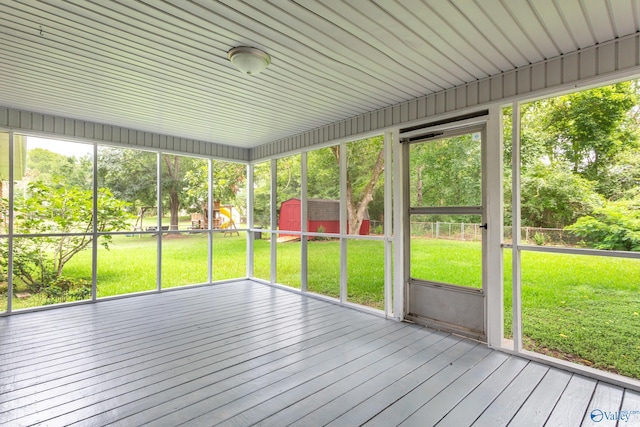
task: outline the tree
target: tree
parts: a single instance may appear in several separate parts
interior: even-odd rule
[[[246,179],[246,167],[244,164],[220,161],[213,160],[212,163],[213,197],[214,201],[221,201],[226,204],[231,204],[243,213],[245,206],[245,201],[237,196],[244,187]],[[198,212],[202,213],[204,218],[208,217],[206,213],[208,202],[208,165],[205,163],[201,163],[185,173],[186,191],[186,205],[191,212]]]
[[[28,184],[24,196],[14,199],[14,220],[16,232],[43,235],[42,237],[20,238],[14,239],[14,253],[13,262],[14,274],[31,289],[36,291],[62,276],[63,267],[77,254],[91,246],[94,238],[93,229],[95,220],[97,232],[119,231],[128,228],[131,216],[126,210],[127,204],[114,198],[112,193],[107,189],[102,188],[98,190],[99,206],[97,217],[93,217],[93,192],[78,186],[63,185],[59,181],[48,184],[41,181],[35,181]],[[110,235],[103,235],[99,241],[107,250],[112,239]],[[3,253],[1,259],[6,262],[8,255]],[[1,266],[6,269],[6,265]]]
[[[277,201],[277,214],[279,215],[281,203],[292,198],[299,198],[301,194],[301,155],[295,155],[277,159],[276,163]]]
[[[162,178],[163,199],[168,198],[168,202],[170,215],[170,230],[178,230],[179,218],[179,212],[181,203],[181,191],[183,188],[185,173],[182,167],[182,161],[183,157],[175,155],[168,155],[166,154],[162,156],[163,163],[162,166]]]
[[[597,249],[632,251],[640,251],[640,196],[632,200],[608,201],[605,206],[594,210],[593,214],[581,217],[572,225],[565,228],[583,239],[586,245]]]
[[[63,155],[43,148],[35,148],[28,151],[27,172],[28,179],[33,180],[40,180],[46,182],[50,182],[54,180],[64,180],[65,184],[91,190],[93,186],[93,161],[91,155],[85,155],[80,157]]]
[[[576,219],[591,212],[602,205],[603,199],[595,190],[595,184],[572,172],[569,165],[557,163],[550,165],[539,163],[530,168],[526,174],[522,176],[521,185],[521,205],[523,225],[528,226],[554,228],[562,228],[576,221]]]
[[[267,161],[255,165],[254,170],[254,198],[253,203],[254,209],[254,225],[265,227],[269,227],[270,223],[270,211],[271,178],[271,162]],[[271,226],[275,227],[275,223]]]
[[[369,205],[377,188],[383,183],[384,162],[383,135],[347,143],[347,176],[346,189],[348,230],[349,234],[358,234]],[[338,165],[340,163],[340,156],[339,145],[331,148]]]
[[[529,103],[521,106],[521,188],[523,225],[560,228],[573,224],[579,217],[591,215],[594,209],[601,208],[605,200],[618,200],[632,197],[640,192],[640,157],[638,153],[638,86],[636,80],[610,85]],[[511,112],[508,108],[505,114],[505,179],[510,176],[511,128]],[[505,199],[508,213],[509,199]],[[506,197],[510,196],[508,183]]]
[[[136,212],[142,206],[157,206],[157,154],[138,150],[104,147],[99,147],[98,152],[98,182],[101,187],[109,188],[117,199],[129,201],[131,212]]]
[[[461,136],[443,139],[412,145],[410,159],[411,188],[414,194],[410,194],[412,206],[469,206],[480,205],[482,192],[481,183],[481,141],[474,141],[471,134]]]
[[[339,149],[336,147],[328,147],[312,151],[307,154],[307,169],[308,173],[307,182],[307,193],[309,198],[332,200],[340,200],[340,166],[335,157],[334,150]]]
[[[383,135],[347,144],[347,203],[348,233],[358,234],[366,213],[376,194],[383,196],[382,189],[384,166]],[[307,155],[307,168],[309,172],[307,186],[308,198],[318,198],[336,200],[340,198],[340,145],[312,151]],[[300,155],[296,155],[277,160],[277,198],[280,203],[292,197],[300,197],[301,174],[300,167]],[[268,196],[270,167],[268,161],[255,166],[254,208],[257,222],[268,223]],[[379,202],[380,216],[382,218],[383,204]]]
[[[113,190],[118,197],[141,206],[156,206],[157,166],[157,155],[137,150],[131,150],[105,147],[98,151],[98,165],[99,177],[102,184]],[[170,216],[170,227],[174,230],[178,229],[179,213],[181,209],[188,206],[190,196],[185,192],[189,184],[186,177],[188,172],[207,164],[206,160],[190,157],[167,154],[163,154],[161,161],[162,195],[163,206],[168,209]]]
[[[607,167],[617,154],[631,146],[637,147],[638,140],[636,116],[639,100],[637,92],[636,83],[629,81],[578,92],[537,102],[542,113],[539,124],[544,130],[544,146],[551,161],[564,160],[570,164],[573,172],[593,181],[600,182],[604,177]]]
[[[640,194],[640,150],[636,149],[628,149],[617,154],[612,163],[607,166],[604,179],[600,182],[599,187],[604,195],[610,200],[633,199]]]

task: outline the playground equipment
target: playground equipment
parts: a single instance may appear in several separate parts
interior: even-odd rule
[[[218,203],[214,203],[212,222],[212,228],[215,230],[224,230],[224,236],[235,234],[239,235],[233,216],[233,207],[230,205],[225,205],[223,206]],[[205,210],[204,215],[204,219],[202,214],[192,214],[192,229],[202,229],[207,227],[208,219],[207,211]]]
[[[227,220],[222,222],[219,226],[220,229],[224,230],[224,236],[226,237],[228,233],[230,236],[235,232],[238,236],[239,234],[233,218],[231,210],[233,207],[229,206],[227,207],[220,207],[218,211],[219,215],[227,219]],[[215,209],[214,211],[214,219],[215,217]]]
[[[151,209],[155,209],[155,207],[151,206],[143,206],[139,208],[139,209],[135,224],[134,223],[133,231],[143,231],[143,218],[147,210]]]

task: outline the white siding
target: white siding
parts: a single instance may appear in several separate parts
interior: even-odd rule
[[[245,148],[222,145],[142,131],[103,124],[88,122],[9,108],[0,108],[0,128],[4,128],[19,132],[41,134],[47,134],[57,137],[68,137],[93,141],[129,145],[133,148],[138,147],[174,151],[184,153],[232,160],[249,161],[249,151]]]

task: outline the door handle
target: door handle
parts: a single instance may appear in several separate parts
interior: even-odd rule
[[[479,228],[481,228],[487,230],[488,230],[488,224],[486,223],[484,224],[479,226]]]

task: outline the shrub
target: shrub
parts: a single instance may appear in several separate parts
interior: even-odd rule
[[[61,275],[65,264],[81,251],[91,247],[93,240],[93,221],[97,222],[97,232],[119,231],[129,229],[132,215],[127,212],[129,204],[115,198],[109,189],[101,188],[97,191],[99,209],[93,217],[93,192],[77,186],[69,185],[59,182],[49,183],[35,181],[28,184],[23,195],[15,198],[15,232],[38,235],[42,237],[20,238],[14,240],[13,251],[13,275],[31,292],[36,293],[53,284]],[[8,246],[0,245],[0,275],[8,272]],[[111,238],[110,234],[100,237],[100,244],[108,249]],[[1,216],[8,216],[8,204],[3,202]]]
[[[543,233],[537,232],[533,235],[533,240],[536,245],[540,246],[544,245],[546,241],[546,237]]]
[[[51,283],[40,290],[45,296],[45,304],[52,304],[64,302],[83,300],[87,299],[91,297],[91,284],[87,281],[83,279],[71,278],[60,276]]]
[[[587,246],[599,249],[609,250],[640,251],[640,200],[634,200],[609,201],[603,208],[596,209],[593,214],[579,218],[576,223],[565,228],[580,237]]]

